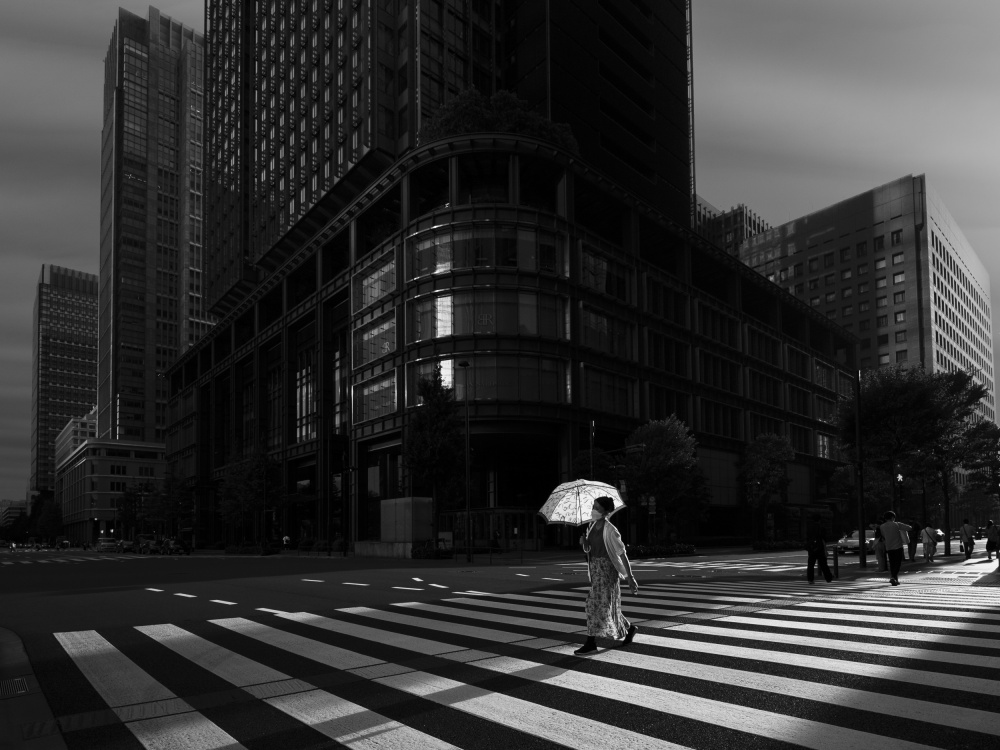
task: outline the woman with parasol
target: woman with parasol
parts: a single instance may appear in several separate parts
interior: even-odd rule
[[[596,637],[623,639],[623,646],[631,643],[638,629],[625,618],[621,609],[621,595],[619,579],[625,578],[633,594],[637,594],[638,589],[619,531],[606,519],[615,509],[614,499],[601,495],[594,500],[590,523],[585,534],[580,537],[581,546],[588,557],[591,587],[586,603],[588,638],[584,645],[575,651],[578,656],[597,652]]]

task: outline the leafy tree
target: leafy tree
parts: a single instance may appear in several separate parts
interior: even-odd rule
[[[964,466],[969,472],[969,486],[978,488],[988,495],[996,495],[1000,489],[1000,426],[990,421],[983,421],[969,428],[966,434],[968,449]]]
[[[751,524],[755,541],[761,537],[759,525],[764,515],[758,512],[761,508],[765,508],[774,494],[786,498],[789,481],[787,463],[794,459],[794,451],[787,437],[771,433],[765,433],[758,436],[746,446],[742,460],[739,466],[739,478],[745,490],[745,498],[751,510]]]
[[[193,501],[190,487],[172,472],[168,472],[161,487],[150,490],[145,499],[145,507],[147,519],[156,523],[162,532],[169,535],[175,535],[180,528],[191,525],[193,514]]]
[[[499,132],[521,134],[551,141],[573,153],[579,154],[579,147],[568,125],[554,123],[532,109],[528,103],[509,91],[499,91],[488,98],[473,87],[459,93],[440,106],[424,125],[421,132],[422,141],[427,142],[457,135],[484,132]]]
[[[986,394],[986,388],[977,383],[972,375],[963,371],[929,373],[922,368],[895,366],[868,371],[862,375],[860,408],[861,418],[860,428],[867,483],[868,466],[874,466],[892,478],[898,473],[908,476],[925,478],[941,488],[945,507],[944,522],[948,532],[951,477],[953,470],[970,460],[970,445],[967,434],[976,406]],[[856,404],[853,397],[842,400],[838,408],[837,423],[841,445],[856,456]],[[899,497],[894,483],[893,508],[898,512]],[[946,534],[946,554],[950,553],[950,535]]]
[[[419,405],[410,412],[407,435],[403,448],[403,459],[408,471],[414,492],[429,492],[432,502],[432,532],[435,545],[438,537],[438,513],[447,500],[457,497],[464,482],[465,460],[465,438],[463,421],[452,388],[444,386],[440,366],[436,366],[431,377],[420,379],[417,385]]]
[[[264,511],[282,502],[283,496],[281,490],[280,465],[276,461],[261,452],[244,459],[230,463],[218,487],[218,498],[217,507],[220,514],[229,525],[240,530],[243,539],[250,519],[261,519],[262,524]],[[263,544],[264,532],[261,526],[259,535]]]
[[[654,519],[662,519],[670,527],[676,527],[679,519],[699,519],[704,512],[700,507],[705,497],[704,492],[692,493],[699,472],[695,471],[697,461],[696,454],[697,444],[686,424],[674,415],[662,420],[653,420],[639,427],[628,436],[624,453],[624,473],[630,498],[634,504],[653,508],[649,498],[655,498]],[[690,507],[691,503],[695,506],[693,514]]]

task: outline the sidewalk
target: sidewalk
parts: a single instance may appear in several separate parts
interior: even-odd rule
[[[37,682],[20,638],[10,630],[0,629],[0,750],[65,750],[66,746],[50,708]]]

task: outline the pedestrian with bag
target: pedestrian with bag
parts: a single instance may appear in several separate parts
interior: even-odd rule
[[[995,551],[998,556],[998,562],[1000,562],[1000,528],[991,519],[987,521],[986,534],[986,549],[988,557],[988,561],[992,561],[992,555]]]
[[[814,516],[807,530],[806,547],[808,556],[806,573],[809,584],[814,584],[814,565],[818,565],[820,571],[827,583],[832,582],[833,577],[827,562],[826,551],[826,535],[819,516]]]
[[[966,560],[971,559],[973,553],[975,542],[974,538],[975,530],[969,522],[968,518],[965,518],[960,529],[960,539],[965,555]]]
[[[923,551],[924,559],[929,562],[933,560],[934,555],[936,551],[936,529],[929,523],[925,524],[920,536],[923,546]]]
[[[581,546],[588,557],[591,588],[586,601],[587,629],[588,636],[584,645],[575,651],[575,655],[586,655],[597,651],[596,637],[605,637],[623,641],[626,646],[631,643],[638,629],[625,618],[621,609],[621,598],[620,579],[626,579],[633,594],[638,594],[638,585],[634,578],[621,536],[617,529],[606,517],[614,510],[614,502],[611,497],[601,496],[594,501],[590,523],[585,534],[580,537]]]
[[[903,555],[904,541],[904,532],[910,532],[911,526],[895,521],[895,515],[893,511],[887,511],[884,516],[884,521],[880,528],[881,533],[885,546],[890,575],[890,582],[894,587],[899,585],[898,575]]]

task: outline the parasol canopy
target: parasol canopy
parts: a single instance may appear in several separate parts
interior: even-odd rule
[[[602,496],[610,497],[614,502],[614,507],[608,517],[625,506],[618,492],[612,485],[592,480],[580,479],[561,484],[554,489],[538,513],[549,523],[577,526],[587,523],[591,520],[591,513],[595,499]]]

